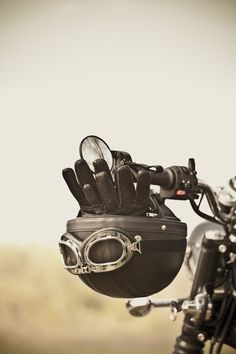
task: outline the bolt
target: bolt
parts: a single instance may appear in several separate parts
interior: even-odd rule
[[[197,336],[197,339],[202,342],[206,341],[205,340],[205,335],[203,333],[199,333]]]
[[[232,235],[230,235],[229,238],[231,242],[236,243],[236,236]]]
[[[220,244],[222,245],[219,245],[218,249],[220,253],[225,253],[227,249],[227,248],[224,244]]]
[[[166,230],[166,225],[162,225],[161,228],[163,231]]]

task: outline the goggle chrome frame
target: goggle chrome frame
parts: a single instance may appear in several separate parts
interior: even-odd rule
[[[59,245],[62,256],[64,267],[73,274],[84,274],[93,272],[98,273],[112,271],[118,269],[128,262],[132,256],[134,252],[142,253],[140,241],[143,239],[140,235],[135,235],[135,241],[132,243],[128,237],[124,234],[123,230],[108,228],[97,231],[90,236],[82,242],[76,239],[71,233],[66,233],[60,238]],[[99,242],[108,241],[110,240],[114,240],[120,243],[122,248],[122,252],[120,257],[116,260],[110,262],[96,263],[91,260],[89,256],[90,251],[94,244],[96,244]],[[65,263],[65,259],[63,255],[63,246],[68,247],[73,253],[75,257],[76,261],[76,265],[69,265]]]

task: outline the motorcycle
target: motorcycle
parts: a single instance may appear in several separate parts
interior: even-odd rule
[[[175,166],[165,169],[161,165],[150,166],[140,163],[134,163],[127,152],[111,150],[103,140],[95,136],[88,136],[80,143],[80,156],[87,162],[90,169],[94,170],[93,161],[97,159],[104,159],[111,171],[123,165],[127,165],[132,172],[133,179],[136,183],[139,170],[145,170],[149,172],[152,185],[158,185],[160,189],[158,198],[163,204],[166,199],[184,200],[189,201],[193,211],[207,221],[198,225],[188,238],[184,261],[188,276],[192,282],[192,287],[188,297],[179,299],[157,300],[147,297],[140,297],[129,299],[125,305],[131,315],[139,317],[147,315],[154,308],[169,307],[171,320],[175,320],[178,312],[182,311],[185,315],[183,322],[181,335],[177,336],[173,354],[199,354],[203,353],[206,342],[210,341],[209,354],[220,354],[223,344],[229,345],[232,349],[236,349],[236,176],[230,179],[224,187],[213,189],[205,182],[197,178],[197,174],[194,159],[189,159],[188,166]],[[75,274],[82,274],[92,271],[87,267],[81,267],[78,273],[78,258],[76,254],[81,253],[70,240],[64,238],[59,242],[65,268]],[[70,251],[74,255],[66,257],[71,260],[74,256],[76,265],[66,264],[64,247],[70,245]],[[136,242],[127,246],[134,251],[140,252],[140,244]],[[207,201],[211,214],[202,211],[203,200]],[[155,211],[147,214],[150,218],[155,217]],[[105,269],[107,262],[98,267]],[[94,244],[100,240],[94,238]],[[165,225],[162,225],[162,230],[165,230]],[[125,238],[119,242],[126,242]]]

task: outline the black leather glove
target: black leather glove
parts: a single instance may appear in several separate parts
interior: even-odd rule
[[[94,165],[95,173],[93,174],[85,160],[81,159],[75,162],[75,171],[71,168],[67,168],[63,170],[63,176],[71,192],[78,202],[81,209],[80,215],[91,214],[101,215],[102,214],[125,215],[145,215],[149,210],[150,176],[149,172],[145,170],[139,170],[137,177],[137,184],[135,190],[133,179],[130,169],[126,164],[114,169],[114,182],[108,166],[105,160],[101,159],[95,160],[93,164]]]

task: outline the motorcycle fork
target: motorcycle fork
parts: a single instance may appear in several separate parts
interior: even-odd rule
[[[193,306],[185,309],[186,314],[184,318],[181,335],[175,339],[176,341],[173,354],[202,354],[205,345],[205,341],[209,338],[204,325],[209,318],[207,317],[211,311],[206,307],[210,304],[207,302],[200,310],[196,305],[194,310],[194,302],[197,296],[201,294],[207,298],[211,298],[213,287],[217,272],[217,268],[219,263],[219,258],[220,246],[223,242],[224,237],[215,232],[216,233],[209,232],[204,237],[198,263],[188,303]]]

